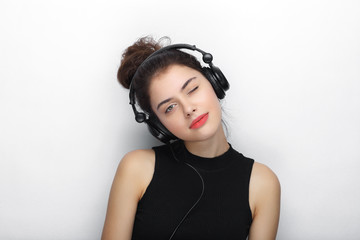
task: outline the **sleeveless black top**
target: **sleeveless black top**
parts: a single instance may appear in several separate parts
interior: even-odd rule
[[[203,190],[202,180],[196,171],[189,166],[185,162],[196,168],[204,182],[204,191],[202,197],[178,228],[171,240],[191,240],[234,239],[238,240],[247,238],[252,220],[251,210],[249,204],[249,182],[254,160],[245,157],[230,146],[229,150],[220,156],[213,158],[205,158],[193,155],[184,148],[181,155],[175,154],[175,158],[169,146],[153,147],[156,157],[154,175],[141,200],[139,201],[135,218],[132,237],[133,240],[154,239],[158,240],[169,239],[172,234],[185,215],[193,206],[199,198]]]

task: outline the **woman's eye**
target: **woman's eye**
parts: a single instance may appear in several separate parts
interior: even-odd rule
[[[189,91],[188,94],[190,94],[198,89],[198,86],[196,86],[196,87]]]
[[[170,105],[170,106],[166,108],[165,113],[167,113],[171,111],[175,106],[175,104],[174,104]]]

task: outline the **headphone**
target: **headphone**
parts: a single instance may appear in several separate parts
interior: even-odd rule
[[[219,100],[225,98],[225,93],[229,88],[229,84],[227,80],[219,68],[213,65],[212,61],[213,59],[212,55],[198,48],[194,45],[184,44],[174,44],[161,48],[153,53],[144,60],[140,65],[132,78],[129,89],[130,90],[129,94],[130,104],[132,108],[135,115],[135,120],[139,123],[145,122],[148,126],[150,133],[159,140],[164,143],[168,143],[172,140],[179,139],[172,134],[169,130],[167,130],[156,116],[148,116],[145,112],[141,112],[137,111],[136,106],[135,88],[133,87],[133,83],[136,78],[138,71],[144,64],[150,60],[155,56],[160,54],[165,51],[173,49],[186,49],[200,52],[202,55],[202,60],[210,67],[202,67],[201,70],[202,73],[207,79],[211,84]]]

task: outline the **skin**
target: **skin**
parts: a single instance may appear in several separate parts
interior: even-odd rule
[[[151,107],[166,128],[179,138],[183,140],[187,149],[193,154],[204,157],[214,157],[222,154],[230,148],[221,123],[221,109],[220,104],[210,83],[200,72],[184,66],[172,65],[153,78],[149,90]],[[155,152],[149,149],[131,151],[123,157],[119,165],[114,179],[110,194],[107,213],[101,240],[130,240],[131,238],[134,220],[138,202],[142,197],[153,176],[155,163]],[[252,213],[253,219],[249,235],[249,240],[272,240],[276,238],[280,209],[280,185],[277,177],[268,167],[255,161],[251,175],[249,189],[249,202]],[[208,113],[208,119],[200,128],[190,129],[192,121],[204,113]]]

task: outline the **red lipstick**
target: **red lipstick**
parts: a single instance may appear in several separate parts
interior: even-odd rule
[[[190,126],[190,129],[195,129],[199,128],[204,125],[208,118],[208,113],[204,113],[206,114],[203,114],[198,117],[194,120],[192,122]]]

